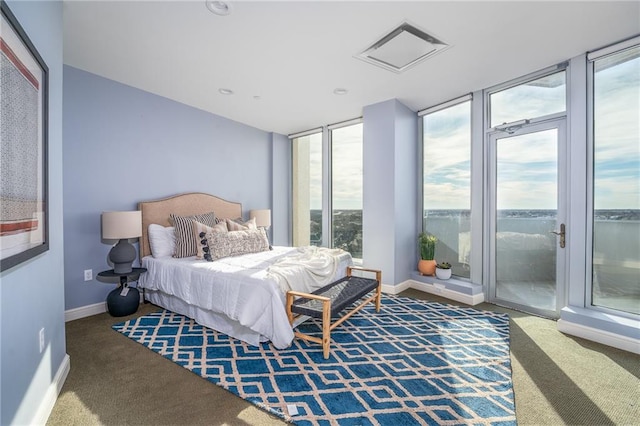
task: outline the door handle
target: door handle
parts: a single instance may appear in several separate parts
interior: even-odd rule
[[[560,240],[559,243],[561,248],[565,248],[566,242],[566,238],[565,225],[563,222],[560,226],[560,231],[550,231],[550,233],[560,236]]]

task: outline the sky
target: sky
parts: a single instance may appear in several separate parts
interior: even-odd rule
[[[636,48],[635,58],[611,67],[612,59],[604,59],[596,69],[595,96],[594,204],[596,209],[640,209],[640,48]],[[469,101],[425,116],[424,127],[425,144],[424,179],[425,209],[470,209],[470,140]],[[499,209],[555,209],[557,195],[557,136],[555,131],[544,131],[520,136],[499,138],[497,144],[497,204]],[[565,111],[565,72],[562,71],[529,84],[513,87],[491,95],[491,125],[496,125]]]
[[[631,59],[621,63],[606,58],[596,62],[595,93],[594,205],[596,209],[640,209],[640,47],[634,54],[626,56]],[[424,189],[425,209],[470,209],[470,100],[424,117]],[[557,204],[557,133],[554,129],[513,137],[506,134],[497,141],[497,204],[499,209],[555,209]],[[491,126],[566,111],[566,72],[560,71],[530,83],[506,89],[491,95]],[[333,209],[362,209],[362,123],[333,130]],[[310,147],[310,209],[322,209],[322,133],[308,136]]]
[[[363,126],[360,122],[359,124],[343,127],[332,131],[332,194],[333,198],[332,203],[334,210],[350,209],[361,210],[363,197],[363,154],[362,150]]]
[[[332,170],[333,210],[350,209],[362,210],[362,130],[364,126],[360,123],[332,130]],[[322,210],[322,133],[316,133],[309,138],[310,148],[310,210]]]
[[[610,66],[614,58],[605,58],[597,64],[594,86],[595,97],[594,114],[594,138],[595,142],[594,159],[594,174],[595,178],[594,203],[596,209],[640,209],[640,47],[635,47],[635,58],[619,65]]]
[[[424,176],[423,197],[425,210],[440,209],[455,209],[470,210],[470,159],[471,151],[470,140],[471,136],[470,121],[470,100],[454,106],[425,116],[423,129],[425,141],[424,148]]]

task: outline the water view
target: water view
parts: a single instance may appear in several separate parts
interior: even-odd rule
[[[593,304],[640,314],[640,210],[632,209],[595,210],[594,219],[593,286]],[[556,236],[549,232],[556,228],[555,210],[512,210],[500,210],[498,216],[496,249],[498,258],[496,276],[500,282],[522,282],[555,283],[555,267],[541,267],[541,265],[554,265],[557,246]],[[424,218],[425,228],[439,239],[436,249],[436,260],[450,262],[453,266],[454,274],[460,277],[469,277],[469,268],[471,241],[470,232],[470,220],[471,214],[469,210],[442,209],[425,211]],[[350,252],[354,258],[362,258],[362,210],[335,210],[333,220],[333,232],[334,246]],[[310,210],[311,245],[322,245],[322,210]]]

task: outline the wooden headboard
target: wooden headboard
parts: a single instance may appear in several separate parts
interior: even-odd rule
[[[242,207],[241,203],[231,202],[218,197],[203,193],[185,193],[158,200],[144,201],[138,203],[138,208],[142,213],[142,237],[140,241],[140,259],[151,254],[148,236],[148,226],[151,224],[157,224],[163,226],[171,226],[169,222],[169,216],[171,213],[184,216],[205,213],[213,211],[217,218],[227,218],[234,219],[242,216]]]

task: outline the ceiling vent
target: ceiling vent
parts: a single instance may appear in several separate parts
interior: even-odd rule
[[[449,47],[446,43],[406,22],[403,23],[374,43],[368,48],[356,56],[356,58],[395,72],[400,73],[422,61]]]

